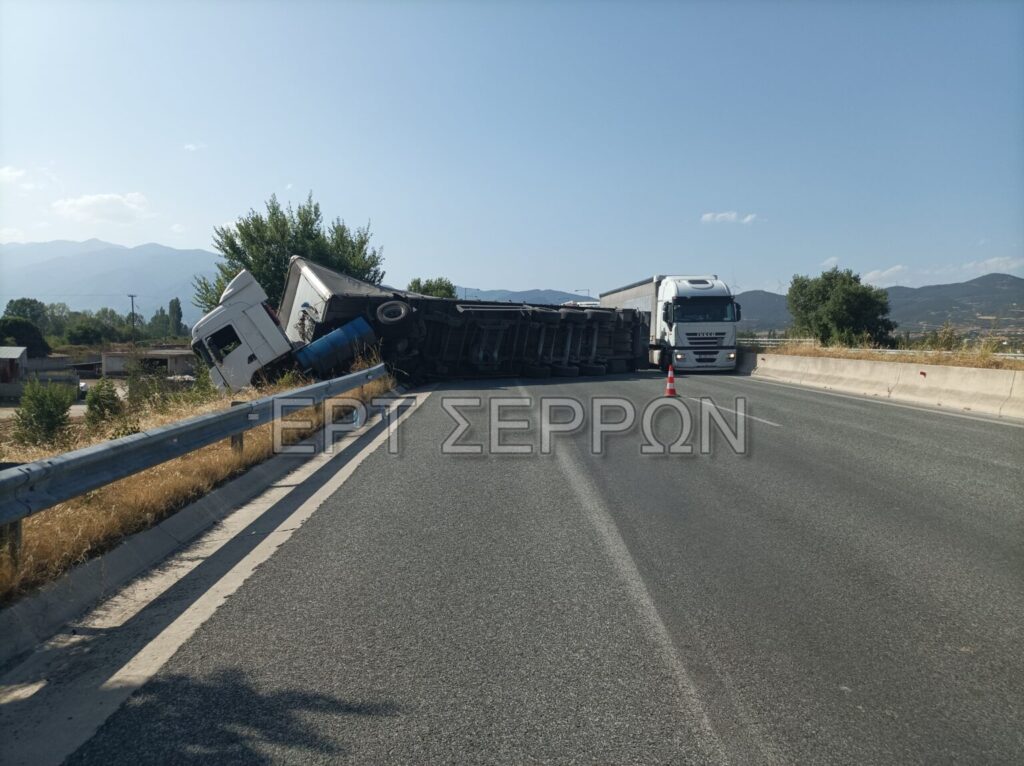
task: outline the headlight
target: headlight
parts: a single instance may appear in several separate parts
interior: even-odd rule
[[[731,352],[728,354],[728,358],[731,360],[735,359],[737,357],[736,356],[735,352]]]
[[[676,352],[675,355],[675,359],[678,360],[682,360],[685,358],[685,354],[682,352]]]

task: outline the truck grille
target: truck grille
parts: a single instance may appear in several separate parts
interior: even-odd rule
[[[710,335],[691,333],[686,333],[686,337],[687,345],[693,348],[716,348],[722,346],[726,332],[722,332]]]

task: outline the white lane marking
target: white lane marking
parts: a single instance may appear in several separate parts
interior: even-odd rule
[[[746,377],[757,384],[766,384],[805,392],[809,392],[842,398],[860,402],[865,402],[913,410],[928,413],[971,420],[991,424],[1017,428],[1024,428],[1024,423],[1010,419],[973,415],[936,408],[922,406],[853,394],[844,393],[826,390],[814,387],[779,382],[751,376]],[[730,378],[734,382],[738,382],[738,378]]]
[[[682,711],[692,717],[701,737],[696,744],[701,750],[704,758],[717,763],[728,763],[721,742],[700,699],[699,691],[677,652],[670,633],[662,620],[651,595],[603,500],[585,477],[582,467],[567,455],[571,447],[564,445],[555,451],[556,457],[574,492],[580,499],[580,507],[601,541],[610,560],[624,583],[637,611],[647,627],[647,631],[669,669],[687,709]]]
[[[698,402],[703,406],[708,404],[717,409],[733,413],[738,415],[740,414],[737,410],[721,406],[713,401],[710,397],[704,397],[702,398],[686,396],[681,398],[683,398]],[[781,428],[783,425],[768,420],[750,415],[746,413],[742,413],[743,417],[775,427]]]
[[[147,682],[195,632],[248,578],[259,565],[269,559],[314,512],[343,485],[365,459],[389,439],[390,429],[385,428],[362,450],[353,456],[344,466],[228,572],[126,664],[103,684],[101,689],[137,689]],[[416,405],[399,412],[392,422],[397,426],[429,396],[429,391],[415,394]]]

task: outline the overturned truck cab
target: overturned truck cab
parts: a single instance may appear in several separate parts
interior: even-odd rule
[[[242,389],[261,377],[271,378],[285,369],[296,369],[322,379],[345,372],[357,356],[377,354],[399,375],[414,380],[491,376],[566,377],[631,371],[646,365],[649,329],[646,315],[633,309],[579,308],[438,298],[366,283],[299,257],[291,259],[280,306],[274,311],[263,288],[246,270],[228,284],[218,305],[193,326],[193,349],[209,366],[215,386],[232,390]]]

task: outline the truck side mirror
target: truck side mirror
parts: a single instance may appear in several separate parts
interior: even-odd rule
[[[741,320],[742,315],[741,310],[741,305],[737,303],[733,305],[735,305],[735,319],[737,322]]]
[[[672,322],[672,303],[666,302],[663,307],[662,318],[666,323],[671,324]]]

